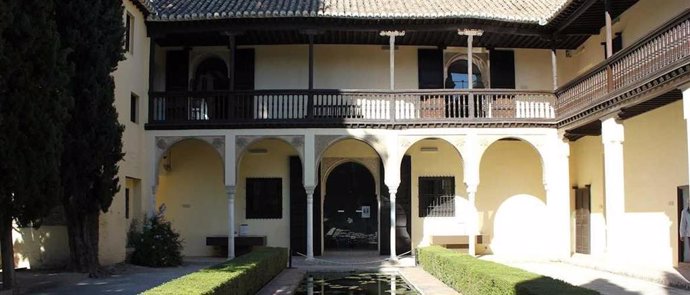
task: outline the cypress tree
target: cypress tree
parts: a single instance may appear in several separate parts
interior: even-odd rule
[[[116,68],[119,61],[123,59],[123,42],[124,32],[123,15],[124,11],[121,0],[58,0],[57,13],[57,22],[62,44],[70,52],[67,59],[74,69],[67,91],[74,98],[74,105],[70,112],[71,119],[68,123],[63,139],[64,149],[61,168],[63,193],[62,201],[67,219],[71,268],[76,271],[87,272],[93,277],[101,275],[98,257],[99,225],[100,211],[107,212],[114,196],[119,191],[118,162],[123,158],[121,138],[124,127],[118,123],[116,110],[114,106],[114,82],[111,74]]]
[[[14,284],[14,260],[12,230],[14,221],[20,226],[40,226],[43,218],[60,202],[60,171],[63,123],[68,119],[66,110],[70,100],[63,92],[67,77],[65,59],[60,46],[55,21],[55,10],[53,1],[37,0],[0,0],[0,246],[2,254],[2,276],[4,289],[11,289]]]

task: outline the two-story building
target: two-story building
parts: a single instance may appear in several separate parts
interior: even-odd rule
[[[686,259],[678,232],[681,209],[688,207],[688,121],[690,113],[690,5],[687,0],[522,0],[500,1],[281,0],[277,1],[127,0],[127,58],[116,71],[116,103],[125,128],[124,147],[127,154],[120,171],[125,182],[112,207],[102,218],[101,253],[103,263],[123,261],[128,222],[165,204],[166,216],[183,236],[185,256],[214,256],[214,247],[207,244],[207,237],[231,237],[236,234],[265,237],[267,245],[286,247],[309,258],[337,251],[374,251],[393,257],[432,243],[465,249],[472,254],[491,254],[519,259],[565,259],[577,255],[612,261],[623,260],[647,266],[671,267]],[[51,252],[60,247],[60,225],[36,230],[22,230],[24,236],[54,235]],[[235,239],[229,238],[228,258],[235,256]],[[26,246],[40,242],[24,238]]]

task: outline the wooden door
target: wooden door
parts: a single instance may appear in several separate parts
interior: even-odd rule
[[[576,252],[583,254],[591,254],[591,241],[590,224],[591,206],[590,187],[586,186],[585,188],[576,188],[576,200],[575,204],[576,214]]]

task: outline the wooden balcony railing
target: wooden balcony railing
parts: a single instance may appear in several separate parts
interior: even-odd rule
[[[690,12],[686,11],[633,44],[622,50],[596,66],[591,70],[576,78],[556,91],[557,97],[557,114],[559,118],[566,118],[604,101],[631,88],[648,82],[675,69],[690,63]]]
[[[483,89],[470,91],[466,90],[422,90],[400,91],[352,90],[274,90],[199,92],[159,92],[150,94],[150,124],[180,123],[197,124],[212,122],[260,122],[264,123],[292,121],[314,122],[384,123],[391,122],[405,123],[414,122],[437,122],[462,120],[507,121],[540,121],[555,119],[555,96],[549,92]]]
[[[399,90],[395,91],[375,90],[273,90],[194,92],[152,92],[149,97],[149,126],[200,125],[247,123],[275,126],[288,122],[321,124],[326,123],[383,124],[458,123],[510,123],[514,122],[554,124],[561,122],[621,94],[647,83],[664,83],[660,77],[690,64],[690,9],[575,79],[553,92],[539,91],[479,89],[469,90]]]

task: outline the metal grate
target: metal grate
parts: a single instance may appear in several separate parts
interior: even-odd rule
[[[454,193],[455,182],[454,177],[419,177],[419,217],[451,217],[455,216],[455,191]]]

